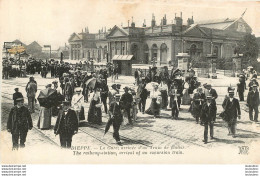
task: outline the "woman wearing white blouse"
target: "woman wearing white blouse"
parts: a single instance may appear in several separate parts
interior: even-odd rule
[[[152,100],[150,107],[146,111],[147,114],[154,115],[154,118],[158,117],[160,114],[160,104],[161,94],[158,88],[158,85],[154,85],[154,89],[150,92],[150,97]]]

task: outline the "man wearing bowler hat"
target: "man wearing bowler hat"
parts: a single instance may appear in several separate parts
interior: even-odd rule
[[[252,90],[248,92],[247,100],[247,104],[249,108],[249,117],[251,121],[259,122],[258,121],[258,114],[259,98],[259,93],[257,89],[257,85],[255,84],[252,85]],[[254,116],[254,120],[253,117],[253,111],[255,112]]]
[[[122,109],[120,104],[119,102],[120,98],[120,94],[116,94],[115,97],[115,101],[112,102],[109,108],[110,120],[109,118],[110,124],[112,121],[113,126],[114,134],[113,132],[113,137],[120,146],[121,144],[119,133],[120,126],[123,120],[123,116],[121,110]]]
[[[54,133],[55,135],[59,134],[60,138],[60,143],[62,148],[69,148],[71,147],[72,139],[73,135],[77,133],[78,131],[78,122],[76,113],[74,110],[70,109],[70,102],[68,101],[63,101],[63,107],[59,112],[58,116],[54,129]]]
[[[125,93],[122,96],[120,100],[121,105],[124,110],[126,113],[128,118],[129,124],[132,124],[132,117],[130,115],[130,111],[133,100],[133,96],[128,92],[129,90],[129,88],[127,87],[124,88]]]
[[[203,105],[201,109],[201,118],[204,124],[204,139],[203,141],[206,145],[208,141],[208,127],[210,127],[210,136],[212,140],[214,135],[213,130],[214,122],[214,118],[216,115],[216,109],[217,111],[216,105],[212,100],[212,95],[209,94],[206,98],[207,99],[205,103]]]
[[[20,148],[21,148],[25,147],[25,143],[27,135],[28,130],[31,130],[33,126],[31,117],[30,112],[28,108],[24,106],[23,101],[24,103],[24,99],[22,98],[17,98],[16,100],[17,104],[11,110],[9,114],[9,116],[7,124],[7,129],[9,133],[10,131],[12,135],[13,149],[13,150],[18,149],[19,145],[19,138],[20,140]]]

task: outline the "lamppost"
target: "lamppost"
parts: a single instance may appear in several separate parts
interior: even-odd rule
[[[92,58],[90,59],[91,65],[91,70],[93,73],[94,69],[94,63],[93,65],[94,59]]]
[[[51,57],[51,45],[44,45],[45,48],[50,48],[50,59]]]

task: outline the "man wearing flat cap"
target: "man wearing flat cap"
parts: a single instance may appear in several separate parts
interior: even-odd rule
[[[258,114],[259,98],[259,93],[257,89],[257,85],[255,84],[252,85],[252,90],[248,92],[247,100],[247,104],[249,108],[249,119],[252,121],[258,122]],[[254,115],[254,119],[253,116],[253,111],[255,112]]]
[[[120,103],[123,109],[127,115],[127,117],[130,125],[131,123],[132,125],[132,117],[130,115],[130,111],[133,100],[133,96],[129,93],[129,88],[127,87],[124,88],[125,93],[122,96],[120,100]]]
[[[204,126],[204,139],[203,141],[206,145],[208,141],[208,127],[210,127],[210,135],[211,139],[213,139],[214,131],[213,133],[214,119],[216,115],[216,112],[217,108],[215,103],[212,101],[212,97],[213,96],[209,95],[205,98],[207,99],[205,103],[203,105],[201,111],[201,118],[203,122]]]
[[[74,110],[70,109],[70,102],[68,101],[63,101],[63,106],[61,110],[59,112],[58,116],[54,129],[54,134],[58,135],[59,133],[61,147],[64,148],[69,148],[71,147],[72,139],[73,135],[78,133],[78,122],[76,113]]]
[[[19,92],[19,88],[15,88],[14,91],[15,89],[15,93],[13,95],[14,106],[17,105],[16,99],[19,98],[23,98],[23,96],[21,92]]]
[[[227,123],[228,124],[228,128],[229,132],[228,135],[232,135],[232,137],[236,137],[236,130],[237,118],[239,118],[240,120],[241,116],[240,105],[238,99],[234,98],[234,90],[232,89],[230,89],[228,93],[230,94],[226,97],[225,98],[222,104],[223,110],[224,108],[225,116],[224,114],[224,119]]]
[[[17,98],[16,100],[17,104],[11,109],[7,123],[7,129],[9,133],[10,131],[12,135],[13,149],[13,150],[18,149],[18,147],[22,148],[25,147],[25,144],[28,130],[31,130],[33,126],[33,125],[30,112],[28,108],[25,107],[23,103],[25,99],[21,98]],[[20,140],[20,146],[19,143],[19,138]]]

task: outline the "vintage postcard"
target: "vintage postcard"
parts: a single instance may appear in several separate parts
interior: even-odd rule
[[[1,120],[0,143],[1,164],[260,164],[259,86],[260,58],[260,2],[252,1],[156,0],[31,0],[0,0],[0,27],[2,72],[1,95]]]

